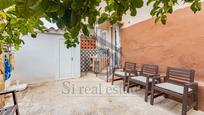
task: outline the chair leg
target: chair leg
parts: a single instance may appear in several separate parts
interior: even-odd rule
[[[188,101],[187,103],[188,99],[188,96],[187,98],[188,93],[188,89],[184,87],[184,93],[182,103],[182,115],[187,115],[187,111]]]
[[[128,77],[127,81],[128,79],[127,83],[128,81],[127,88],[127,93],[129,93],[130,85],[130,81]]]
[[[129,89],[130,89],[128,84],[127,89],[127,93],[129,93]]]
[[[16,113],[16,115],[20,115],[19,110],[18,104],[16,96],[16,94],[17,93],[13,92],[12,93],[14,104],[15,105],[17,106]]]
[[[194,100],[196,104],[193,108],[195,109],[193,110],[198,110],[198,86],[195,87],[194,95],[192,96],[194,96]]]
[[[112,76],[112,80],[111,84],[113,85],[114,81],[114,75],[115,77],[114,72]]]
[[[194,110],[198,110],[198,100],[195,100],[196,105],[192,108],[194,108]],[[198,98],[197,95],[196,98]]]
[[[145,102],[149,101],[148,100],[148,96],[149,88],[148,82],[145,87]]]
[[[151,97],[150,104],[153,105],[154,105],[154,87],[151,87]]]
[[[197,101],[195,106],[194,107],[193,106],[194,110],[198,110],[198,101]]]
[[[126,81],[126,77],[124,77],[123,80],[123,91],[125,91]]]
[[[187,111],[183,110],[182,111],[182,115],[187,115]]]

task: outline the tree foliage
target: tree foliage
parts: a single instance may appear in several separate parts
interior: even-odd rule
[[[161,22],[162,24],[166,24],[167,14],[173,12],[173,8],[177,3],[182,1],[174,0],[147,0],[147,4],[144,0],[0,0],[0,10],[7,8],[15,3],[15,11],[14,9],[16,19],[20,19],[25,21],[27,25],[22,25],[27,27],[28,25],[30,30],[32,31],[24,32],[19,28],[15,30],[22,34],[33,33],[33,28],[41,27],[42,23],[38,23],[40,18],[45,17],[49,22],[56,23],[59,28],[65,30],[64,36],[66,40],[67,47],[75,47],[78,42],[78,35],[81,30],[85,35],[89,36],[89,29],[93,29],[96,23],[103,23],[104,21],[108,21],[112,24],[122,20],[122,16],[129,11],[131,16],[137,16],[137,10],[145,4],[149,5],[153,5],[151,12],[152,17],[156,17],[155,22]],[[184,3],[192,3],[191,8],[194,13],[201,10],[201,4],[200,0],[183,0]],[[35,23],[35,26],[31,26],[27,23],[31,21]],[[13,24],[8,24],[14,28],[19,24]],[[100,6],[103,1],[107,6],[103,7]],[[3,19],[8,22],[10,22],[8,17]],[[2,30],[5,31],[9,33],[9,30]],[[12,36],[8,36],[9,39]],[[8,39],[5,36],[4,39]],[[17,42],[18,47],[19,42]],[[13,42],[14,45],[16,42]],[[18,25],[22,26],[21,24]]]
[[[34,17],[26,18],[17,17],[16,15],[15,6],[13,6],[11,7],[5,11],[3,10],[0,11],[0,53],[5,49],[6,45],[13,45],[15,49],[19,49],[22,44],[24,43],[22,39],[21,38],[22,35],[26,35],[30,33],[32,37],[34,37],[35,38],[37,34],[35,31],[36,29],[42,31],[44,31],[45,27],[44,29],[43,23],[42,21]]]

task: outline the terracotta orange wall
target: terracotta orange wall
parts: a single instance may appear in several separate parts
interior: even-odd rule
[[[140,64],[142,63],[146,63],[159,64],[161,72],[165,72],[167,66],[171,66],[193,68],[196,70],[196,79],[199,83],[199,89],[200,109],[204,111],[204,9],[196,14],[195,14],[188,8],[184,8],[186,9],[181,9],[168,16],[168,20],[167,25],[155,24],[154,19],[150,19],[146,21],[128,27],[121,30],[121,35],[122,41],[121,39],[122,50],[121,55],[123,64],[125,60],[126,61],[133,61]],[[201,7],[204,8],[204,2]]]

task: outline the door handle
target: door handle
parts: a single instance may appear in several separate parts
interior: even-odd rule
[[[73,61],[73,57],[72,56],[71,61]]]

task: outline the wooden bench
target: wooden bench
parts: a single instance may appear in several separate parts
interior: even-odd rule
[[[164,97],[171,96],[172,99],[175,98],[181,102],[182,104],[182,115],[187,115],[187,111],[193,108],[196,110],[198,110],[198,83],[195,83],[194,81],[195,71],[192,69],[185,69],[172,67],[168,67],[164,81],[165,82],[160,83],[156,83],[155,81],[157,77],[153,77],[152,87],[151,94],[151,105],[155,104],[154,103],[154,98],[164,94],[166,96]],[[159,91],[159,94],[155,94],[158,93]]]
[[[127,83],[127,77],[129,74],[133,76],[134,75],[136,74],[136,63],[130,62],[125,62],[124,69],[123,67],[122,71],[116,71],[120,68],[115,68],[113,69],[112,82],[112,86],[114,82],[114,81],[123,80],[123,89],[125,92],[126,81]],[[115,80],[115,76],[120,77],[116,79]]]
[[[2,108],[0,110],[0,115],[14,115],[15,112],[17,114],[15,115],[20,115],[19,112],[17,100],[16,96],[16,92],[15,94],[16,91],[8,91],[4,92],[0,92],[0,95],[5,95],[11,93],[13,98],[14,105],[8,107]]]
[[[128,81],[127,85],[128,83],[127,91],[129,94],[129,88],[132,87],[139,85],[145,87],[145,100],[147,103],[148,99],[148,95],[152,94],[151,93],[151,89],[150,91],[151,87],[152,79],[153,76],[158,76],[158,72],[159,68],[158,65],[148,64],[142,64],[141,71],[138,73],[140,74],[133,77],[128,77]]]

